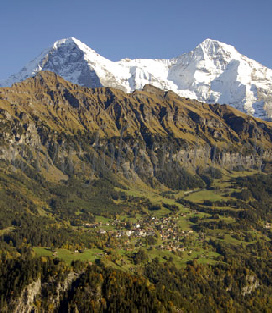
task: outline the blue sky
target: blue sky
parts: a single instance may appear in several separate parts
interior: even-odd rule
[[[272,0],[266,0],[235,0],[204,0],[189,1],[177,0],[136,0],[95,0],[49,0],[45,1],[33,0],[2,0],[1,4],[0,17],[0,40],[1,44],[0,55],[0,80],[20,70],[24,65],[38,55],[57,40],[73,36],[85,43],[102,55],[114,61],[124,58],[171,58],[190,51],[198,44],[207,38],[216,39],[235,46],[239,52],[267,66],[272,68]]]

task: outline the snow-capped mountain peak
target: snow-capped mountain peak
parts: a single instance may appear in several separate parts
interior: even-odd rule
[[[64,44],[76,44],[77,41],[81,42],[74,37],[69,37],[67,38],[66,38],[59,40],[54,43],[52,47],[55,49],[60,48],[58,47]]]
[[[217,40],[213,40],[208,38],[209,39],[206,39],[195,48],[196,50],[200,48],[208,54],[216,54],[222,52],[220,51],[227,53],[237,53],[237,50],[231,45],[226,44],[221,42]]]
[[[52,46],[45,50],[35,59],[28,64],[18,73],[12,76],[5,81],[0,82],[0,86],[9,86],[15,82],[21,81],[43,70],[52,71],[69,81],[88,87],[94,87],[107,86],[121,89],[126,92],[131,92],[136,89],[142,89],[145,84],[151,84],[165,90],[172,90],[182,96],[210,103],[217,102],[222,104],[226,103],[255,116],[263,118],[272,118],[272,70],[265,67],[257,62],[242,55],[232,46],[216,40],[206,39],[193,50],[174,59],[137,59],[133,60],[123,59],[118,62],[113,62],[105,58],[73,36],[55,42]]]
[[[266,118],[271,118],[272,104],[271,98],[272,74],[272,70],[265,67],[241,54],[232,46],[216,40],[207,39],[200,43],[192,52],[181,55],[176,63],[171,68],[169,72],[169,79],[175,83],[178,87],[178,94],[197,99],[204,102],[212,103],[217,102],[223,104],[228,104],[257,117]]]

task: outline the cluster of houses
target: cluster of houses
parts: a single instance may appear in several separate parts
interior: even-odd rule
[[[150,216],[133,223],[116,219],[110,222],[103,223],[99,222],[91,224],[85,224],[85,227],[97,229],[97,233],[100,235],[108,234],[110,237],[123,238],[144,238],[150,236],[160,237],[162,244],[156,246],[156,249],[164,250],[177,251],[184,251],[185,249],[181,242],[183,238],[190,236],[195,232],[192,230],[182,230],[178,223],[180,217],[186,217],[186,215],[182,213],[173,215],[159,218]],[[105,230],[106,226],[113,226],[114,230]],[[128,245],[129,242],[126,241]]]

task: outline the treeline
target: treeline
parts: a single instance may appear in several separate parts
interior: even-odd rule
[[[243,190],[235,195],[238,198],[248,202],[254,210],[254,215],[250,218],[261,219],[265,221],[271,221],[272,217],[272,175],[263,175],[259,174],[254,176],[238,177],[234,182],[235,184],[243,188]]]
[[[195,261],[191,261],[185,269],[177,269],[172,263],[160,263],[155,259],[145,267],[145,276],[156,286],[156,292],[159,298],[163,298],[166,301],[171,301],[173,305],[178,307],[184,312],[247,312],[267,312],[267,308],[271,308],[272,298],[270,297],[271,287],[270,283],[263,281],[260,286],[259,276],[245,264],[238,264],[238,263],[210,266],[199,264]]]
[[[271,222],[272,218],[272,175],[257,174],[259,175],[244,176],[232,179],[232,186],[238,190],[231,194],[231,198],[214,201],[204,200],[202,204],[195,203],[191,201],[181,198],[176,201],[187,207],[198,212],[204,212],[211,215],[210,220],[196,216],[190,218],[191,222],[195,223],[194,228],[198,231],[205,231],[205,229],[227,229],[231,231],[237,231],[241,230],[245,231],[255,229],[264,232],[264,228],[263,227],[266,222]],[[222,217],[231,217],[235,219],[235,222],[229,223],[225,222],[224,219],[220,220],[219,217],[215,218],[215,217],[220,215]],[[266,234],[271,237],[270,231]]]
[[[112,216],[123,211],[125,207],[121,204],[116,205],[115,201],[124,197],[124,193],[116,190],[115,187],[120,185],[106,175],[95,179],[91,181],[82,181],[71,176],[68,180],[57,183],[48,182],[37,172],[35,176],[30,166],[26,166],[25,172],[18,170],[14,172],[1,168],[0,173],[0,225],[0,239],[18,248],[26,244],[33,246],[73,247],[76,245],[82,247],[93,247],[100,244],[103,236],[98,239],[90,230],[87,232],[73,226],[83,226],[87,223],[93,223],[95,220],[95,214],[99,214],[103,213]],[[2,161],[1,166],[5,166]]]
[[[90,248],[103,245],[103,236],[97,237],[94,233],[77,230],[72,229],[70,226],[52,224],[46,218],[40,217],[36,217],[25,215],[20,220],[18,224],[16,224],[15,229],[6,234],[3,234],[0,238],[7,243],[8,243],[15,247],[19,248],[27,244],[34,246],[66,248],[70,248],[72,249],[76,246],[83,248]]]
[[[167,300],[159,299],[153,286],[149,284],[146,278],[139,275],[136,276],[122,271],[109,268],[93,266],[89,266],[83,275],[73,285],[70,291],[66,293],[66,295],[60,305],[58,312],[86,312],[124,312],[174,312],[172,305],[167,303]]]
[[[182,167],[178,164],[174,162],[173,163],[167,164],[166,164],[161,168],[157,171],[154,172],[154,176],[156,177],[159,182],[172,189],[177,190],[184,190],[197,188],[201,188],[205,187],[205,183],[201,178],[200,176],[191,173],[184,168]]]
[[[0,306],[1,312],[12,312],[15,298],[20,296],[25,287],[34,281],[41,280],[41,287],[34,300],[34,307],[39,308],[41,312],[208,312],[268,312],[272,304],[271,293],[272,289],[271,280],[271,261],[263,261],[257,258],[247,259],[248,251],[231,251],[229,247],[217,246],[225,258],[226,262],[212,266],[200,264],[195,260],[189,262],[185,268],[177,269],[170,259],[166,262],[161,262],[156,258],[142,266],[143,273],[134,274],[101,265],[87,265],[79,261],[73,262],[72,267],[68,267],[58,259],[44,258],[33,259],[29,257],[12,260],[1,257],[1,274],[4,278],[1,282],[0,289],[1,299]],[[72,273],[72,278],[66,288],[59,289],[60,284],[67,278],[69,273]]]

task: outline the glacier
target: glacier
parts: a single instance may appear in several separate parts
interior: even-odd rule
[[[39,56],[23,67],[21,71],[0,82],[0,86],[7,87],[33,76],[40,71],[52,71],[69,81],[73,83],[92,88],[104,86],[117,88],[129,93],[143,88],[147,83],[164,90],[172,90],[180,96],[208,103],[228,104],[243,112],[269,121],[272,117],[272,70],[241,54],[232,46],[216,40],[206,39],[190,52],[173,59],[125,59],[115,62],[105,58],[76,38],[71,37],[57,41],[50,47],[42,52]]]

